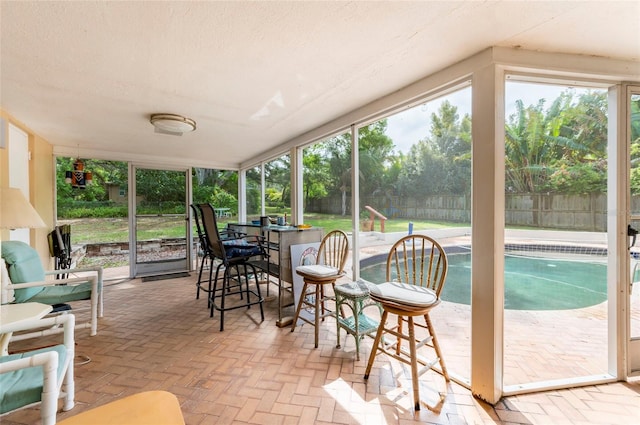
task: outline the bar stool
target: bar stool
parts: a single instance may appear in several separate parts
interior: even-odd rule
[[[215,277],[212,277],[213,265],[209,270],[209,300],[210,316],[213,317],[215,309],[220,312],[220,331],[224,331],[224,315],[226,311],[242,308],[249,308],[254,305],[259,305],[261,321],[264,321],[264,311],[263,307],[264,299],[261,294],[259,283],[257,279],[257,268],[249,261],[252,257],[265,255],[259,239],[247,240],[248,237],[222,239],[217,224],[213,207],[209,203],[197,204],[203,224],[203,229],[212,252],[212,258],[219,262],[216,270]],[[246,295],[246,301],[229,304],[226,304],[226,298],[232,295],[240,295],[241,301]],[[255,282],[255,289],[250,289],[251,276]],[[232,269],[236,270],[235,283],[231,273]],[[221,284],[218,288],[219,276],[222,271]]]
[[[295,273],[303,277],[304,284],[301,293],[300,298],[292,324],[291,333],[295,330],[298,320],[314,325],[315,333],[315,348],[318,348],[319,334],[319,323],[326,317],[335,314],[326,307],[325,302],[336,299],[331,295],[325,294],[324,285],[331,285],[334,289],[336,280],[343,276],[348,252],[348,237],[343,231],[335,230],[328,233],[321,241],[315,265],[298,266]],[[314,313],[313,319],[300,314],[303,307],[313,309]]]
[[[420,410],[419,385],[418,377],[430,369],[442,374],[446,382],[450,380],[429,314],[430,310],[440,304],[440,294],[444,286],[448,269],[448,263],[446,254],[442,247],[432,238],[422,235],[410,235],[399,240],[390,250],[387,260],[387,282],[379,285],[369,285],[371,299],[381,304],[383,312],[364,376],[367,381],[376,356],[380,352],[411,366],[414,405],[416,411]],[[435,353],[435,358],[428,360],[417,353],[424,348],[431,348]],[[391,326],[386,323],[389,313],[397,316],[397,326]],[[415,331],[416,326],[426,331],[427,336],[418,338]],[[414,318],[424,317],[425,324],[415,323]],[[388,342],[383,338],[384,333],[395,336]],[[403,325],[406,320],[407,330],[403,332]],[[407,341],[409,350],[402,346]],[[434,367],[440,364],[440,371]]]

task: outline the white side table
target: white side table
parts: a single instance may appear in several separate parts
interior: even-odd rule
[[[14,325],[19,324],[23,322],[41,318],[51,312],[52,306],[45,304],[32,302],[30,303],[6,304],[0,306],[0,356],[8,355],[8,345],[13,333],[11,330],[6,330],[7,328],[12,329]]]

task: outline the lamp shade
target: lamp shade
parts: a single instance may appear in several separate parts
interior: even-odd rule
[[[36,228],[47,227],[42,219],[37,212],[25,197],[20,189],[14,188],[2,187],[0,190],[0,228],[5,229]]]

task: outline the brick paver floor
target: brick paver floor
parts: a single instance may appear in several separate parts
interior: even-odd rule
[[[335,323],[331,318],[322,323],[320,347],[313,349],[313,327],[304,326],[291,333],[290,329],[274,326],[277,316],[276,301],[265,302],[265,321],[261,323],[258,308],[233,310],[225,315],[225,332],[219,332],[218,316],[210,319],[205,299],[195,300],[194,276],[186,278],[143,282],[139,279],[111,281],[105,289],[105,316],[100,322],[98,336],[88,337],[88,330],[77,330],[77,353],[90,358],[90,362],[76,365],[76,406],[71,411],[58,414],[58,420],[140,391],[162,389],[177,394],[187,424],[407,424],[411,423],[500,424],[625,424],[640,423],[640,383],[620,383],[538,393],[505,398],[493,407],[474,398],[468,390],[454,383],[445,384],[440,375],[430,372],[421,377],[422,410],[416,413],[412,410],[411,380],[407,370],[383,356],[377,358],[368,383],[362,379],[371,346],[369,338],[363,341],[360,361],[355,361],[355,342],[349,336],[341,349],[335,349]],[[3,415],[1,425],[34,424],[40,419],[38,406]],[[445,347],[445,358],[453,371],[458,360],[451,347]],[[21,341],[11,344],[10,349],[24,349],[32,342]],[[441,324],[443,339],[447,339],[447,332]],[[36,345],[47,342],[42,339]]]

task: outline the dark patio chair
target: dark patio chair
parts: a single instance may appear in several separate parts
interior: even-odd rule
[[[196,284],[197,288],[196,299],[199,299],[200,292],[201,290],[209,294],[212,290],[212,282],[210,278],[203,281],[202,275],[207,263],[210,270],[214,266],[215,256],[205,232],[200,214],[199,209],[195,204],[191,204],[190,206],[193,212],[193,220],[196,225],[196,229],[198,236],[202,258],[199,268],[198,277]],[[247,235],[237,231],[227,229],[219,231],[220,236],[223,240],[228,239],[235,239],[242,238]],[[208,286],[206,288],[201,285],[204,281],[208,282]],[[207,307],[211,307],[209,303]]]
[[[197,204],[207,244],[210,249],[211,259],[219,261],[214,278],[213,275],[213,266],[209,269],[209,300],[210,316],[213,317],[215,309],[220,312],[220,331],[224,330],[224,315],[226,311],[245,307],[249,309],[252,305],[260,305],[261,321],[264,321],[263,303],[265,299],[261,296],[256,267],[249,260],[253,257],[265,255],[259,238],[252,236],[222,238],[218,228],[214,208],[209,204]],[[240,303],[227,304],[227,296],[238,295],[245,301]],[[252,276],[255,283],[255,289],[249,289]],[[219,276],[222,270],[222,283],[218,286]],[[235,280],[232,276],[232,270],[236,271]],[[255,297],[252,301],[251,295]]]
[[[56,226],[53,231],[48,234],[48,240],[50,255],[55,258],[54,265],[55,270],[61,270],[61,273],[56,275],[56,279],[65,279],[69,277],[68,273],[63,271],[70,269],[72,264],[71,247],[71,226],[67,224],[67,225]]]
[[[211,292],[211,279],[208,279],[209,284],[207,288],[202,288],[202,282],[203,284],[202,276],[205,265],[209,263],[210,270],[213,266],[214,259],[213,252],[208,244],[208,240],[201,224],[201,219],[199,216],[199,210],[193,203],[190,206],[193,212],[193,221],[195,222],[201,251],[202,253],[202,258],[199,269],[198,278],[196,285],[197,286],[196,299],[199,299],[200,291],[202,290],[208,294]]]

